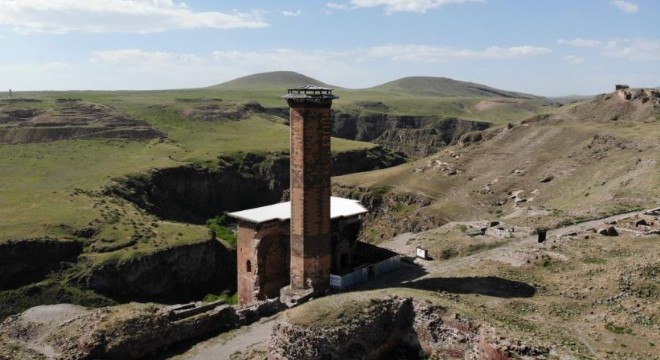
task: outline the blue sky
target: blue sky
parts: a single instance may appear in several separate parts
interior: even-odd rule
[[[550,96],[611,92],[615,83],[625,83],[635,87],[660,87],[660,0],[380,0],[287,1],[119,0],[0,0],[0,89],[27,90],[118,89],[154,89],[203,87],[259,72],[282,70],[296,71],[334,85],[352,88],[370,87],[406,76],[440,76],[481,83],[499,88]]]

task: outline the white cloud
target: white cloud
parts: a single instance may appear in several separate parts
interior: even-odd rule
[[[560,39],[558,43],[578,47],[584,47],[598,49],[602,56],[617,58],[624,58],[630,60],[637,60],[641,61],[650,60],[660,60],[660,39],[634,38],[620,38],[603,41],[599,40],[579,39],[567,40]]]
[[[290,17],[297,17],[303,14],[301,10],[292,11],[286,10],[284,10],[280,12],[283,16]]]
[[[132,88],[153,89],[207,86],[242,76],[262,72],[284,70],[293,70],[322,80],[327,78],[328,74],[340,74],[333,79],[343,84],[357,84],[365,79],[368,73],[351,63],[349,53],[307,50],[309,51],[282,48],[260,52],[252,51],[217,51],[207,54],[193,54],[147,51],[136,49],[120,49],[111,51],[93,52],[87,65],[94,71],[90,71],[101,75],[95,76],[98,88]]]
[[[574,39],[559,39],[558,42],[560,44],[573,46],[580,47],[598,47],[602,46],[603,42],[598,40],[588,39],[576,38]]]
[[[215,51],[210,55],[216,65],[236,69],[240,72],[247,74],[257,72],[281,70],[292,70],[321,78],[327,73],[345,74],[349,77],[360,72],[352,63],[351,51],[342,52],[336,51],[331,52],[320,50],[299,50],[283,48],[279,48],[271,51],[256,52],[252,51],[245,52],[235,51]],[[347,77],[348,82],[352,82]]]
[[[337,10],[344,10],[349,9],[349,6],[345,4],[342,4],[330,2],[328,3],[326,3],[325,6],[330,9]]]
[[[427,62],[434,62],[446,60],[491,59],[507,59],[540,55],[552,52],[549,48],[530,46],[500,47],[495,46],[489,47],[484,50],[456,49],[446,47],[442,47],[423,45],[386,45],[373,47],[366,51],[366,56],[373,58],[389,58],[396,61]]]
[[[563,58],[564,60],[565,61],[571,64],[576,65],[580,64],[584,62],[584,59],[578,56],[572,55],[568,55]]]
[[[261,13],[255,12],[249,13],[195,12],[184,3],[173,0],[46,0],[0,0],[0,25],[10,25],[17,31],[25,33],[41,32],[60,33],[81,32],[85,33],[104,32],[125,32],[148,33],[179,29],[212,28],[222,29],[241,28],[260,28],[268,26],[262,18]]]
[[[630,13],[631,14],[636,13],[640,10],[638,5],[631,2],[626,1],[622,0],[612,0],[610,3],[615,6],[620,10],[626,13]]]
[[[660,39],[647,39],[638,38],[634,39],[616,39],[607,42],[601,49],[604,56],[626,58],[632,60],[660,60]]]
[[[450,4],[466,3],[471,2],[486,2],[486,0],[350,0],[348,4],[326,3],[326,7],[333,9],[364,8],[384,7],[387,13],[402,12],[412,12],[423,13],[429,10]]]

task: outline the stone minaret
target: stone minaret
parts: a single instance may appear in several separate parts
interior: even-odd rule
[[[331,268],[331,230],[330,207],[331,185],[331,110],[332,100],[337,98],[330,89],[308,85],[301,87],[288,89],[288,94],[284,96],[290,106],[290,129],[291,133],[290,148],[290,194],[291,198],[290,259],[290,292],[319,294],[328,288]]]

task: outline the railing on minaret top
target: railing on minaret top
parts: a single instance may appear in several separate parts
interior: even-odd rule
[[[313,85],[305,85],[300,87],[290,88],[287,90],[287,94],[282,97],[289,102],[324,102],[340,98],[332,93],[333,89],[321,87]]]

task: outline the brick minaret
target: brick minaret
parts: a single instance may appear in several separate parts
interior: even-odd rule
[[[317,294],[328,288],[331,268],[331,224],[330,213],[331,179],[331,110],[332,100],[337,98],[330,89],[307,85],[302,87],[288,89],[288,94],[284,96],[290,106],[290,127],[291,131],[290,150],[291,163],[290,168],[291,223],[290,234],[291,263],[290,268],[290,291],[310,291]]]

